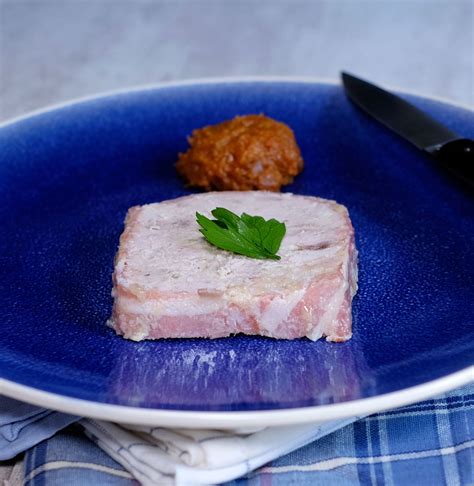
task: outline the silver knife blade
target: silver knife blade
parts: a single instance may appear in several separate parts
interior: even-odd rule
[[[343,72],[342,79],[345,90],[352,101],[374,118],[419,148],[428,151],[432,148],[460,138],[460,136],[448,129],[425,113],[403,99],[372,84],[347,73]]]

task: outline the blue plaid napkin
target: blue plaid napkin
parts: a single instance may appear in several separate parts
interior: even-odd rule
[[[279,458],[240,478],[224,484],[228,485],[307,485],[322,484],[326,486],[385,485],[430,485],[465,486],[474,484],[474,385],[469,385],[453,392],[421,403],[374,415],[350,424],[324,437]],[[83,485],[96,484],[115,486],[138,484],[126,470],[85,436],[81,425],[75,424],[29,450],[25,460],[25,486]]]
[[[0,461],[13,458],[19,453],[24,451],[34,446],[39,442],[54,435],[58,431],[76,421],[80,418],[74,416],[55,412],[15,400],[0,395]]]

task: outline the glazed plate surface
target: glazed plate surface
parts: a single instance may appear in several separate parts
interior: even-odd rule
[[[0,126],[1,300],[2,320],[0,339],[0,393],[63,411],[118,421],[192,427],[233,427],[318,421],[369,413],[426,398],[474,380],[474,200],[471,194],[420,152],[359,111],[348,101],[339,85],[306,80],[262,79],[180,83],[105,95],[34,114]],[[262,113],[287,123],[294,131],[306,164],[304,171],[286,191],[334,199],[349,208],[359,252],[359,291],[353,302],[353,339],[341,344],[305,340],[283,341],[245,336],[214,340],[168,340],[137,343],[123,340],[104,324],[112,311],[111,280],[113,261],[127,208],[133,205],[155,202],[189,194],[173,168],[179,152],[187,149],[187,136],[196,128],[247,113]],[[473,112],[443,102],[410,95],[402,95],[463,136],[474,138]]]

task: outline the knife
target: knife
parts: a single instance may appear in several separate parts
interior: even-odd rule
[[[345,72],[341,72],[341,76],[346,93],[351,100],[358,106],[381,123],[431,156],[441,165],[448,169],[455,175],[470,184],[474,186],[474,141],[460,136],[447,128],[425,113],[403,99],[380,88],[370,83]]]

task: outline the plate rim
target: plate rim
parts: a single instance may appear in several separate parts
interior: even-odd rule
[[[0,377],[0,394],[32,404],[75,415],[132,424],[194,428],[208,427],[212,428],[231,429],[245,427],[280,426],[322,422],[353,417],[358,417],[418,402],[467,384],[474,383],[474,364],[461,370],[415,386],[380,395],[335,404],[268,410],[246,411],[196,411],[133,407],[81,399],[43,390],[25,385]],[[321,77],[287,76],[230,76],[228,77],[204,77],[144,84],[104,91],[75,98],[36,109],[0,122],[0,130],[25,120],[67,107],[109,97],[160,89],[211,84],[275,83],[282,82],[301,84],[305,83],[342,86],[338,79]],[[411,95],[445,104],[474,113],[473,107],[442,97],[385,85],[384,88],[401,94]]]
[[[361,418],[367,415],[412,404],[470,383],[474,383],[474,364],[461,370],[434,380],[396,391],[371,397],[333,404],[272,410],[244,411],[193,411],[134,407],[104,403],[69,397],[20,384],[0,377],[0,394],[32,404],[78,416],[129,424],[153,426],[180,427],[193,429],[202,428],[235,429],[246,427],[284,426],[311,423],[319,423],[353,417]]]
[[[299,84],[305,83],[338,86],[342,87],[342,82],[338,79],[328,77],[306,76],[256,76],[251,75],[245,76],[201,77],[180,80],[174,80],[140,84],[116,89],[102,91],[72,98],[64,101],[47,105],[7,119],[0,122],[0,130],[18,122],[70,106],[109,97],[159,89],[211,84],[252,83],[263,83],[267,82],[271,83],[284,82]],[[436,95],[429,95],[416,90],[409,90],[398,87],[396,85],[384,84],[382,88],[404,95],[410,95],[430,100],[439,102],[474,113],[474,107],[470,106],[466,104]]]

